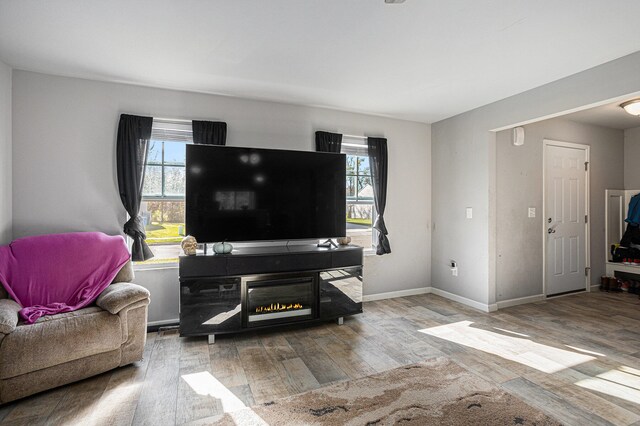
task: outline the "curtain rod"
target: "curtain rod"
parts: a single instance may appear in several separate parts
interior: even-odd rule
[[[191,123],[192,121],[193,120],[179,119],[171,118],[167,118],[153,117],[155,121],[156,120],[170,122],[174,122]]]
[[[200,119],[196,118],[192,119],[185,119],[171,118],[153,117],[154,120],[162,121],[166,122],[183,123],[187,123],[191,124],[193,120],[194,121],[212,121],[210,118],[206,119]]]

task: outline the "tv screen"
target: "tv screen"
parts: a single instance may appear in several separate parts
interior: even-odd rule
[[[186,231],[200,242],[314,239],[339,237],[346,235],[346,160],[344,154],[198,145],[186,145]]]

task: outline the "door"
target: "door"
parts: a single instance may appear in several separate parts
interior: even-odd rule
[[[545,141],[545,247],[545,279],[546,295],[550,296],[574,291],[585,290],[587,283],[587,250],[588,232],[587,228],[588,184],[587,166],[588,158],[588,146],[548,141]]]

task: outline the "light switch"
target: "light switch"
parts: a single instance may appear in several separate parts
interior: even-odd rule
[[[535,218],[536,216],[536,211],[535,207],[529,207],[528,210],[528,217],[531,218]]]
[[[466,218],[468,219],[472,219],[473,215],[472,211],[472,207],[467,207],[466,210]]]

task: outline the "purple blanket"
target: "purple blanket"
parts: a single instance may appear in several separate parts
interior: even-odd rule
[[[18,313],[27,324],[34,323],[41,316],[73,311],[91,304],[111,282],[130,256],[122,236],[110,236],[97,232],[83,232],[37,236],[18,239],[7,246],[0,247],[0,281],[8,293],[23,309]]]

